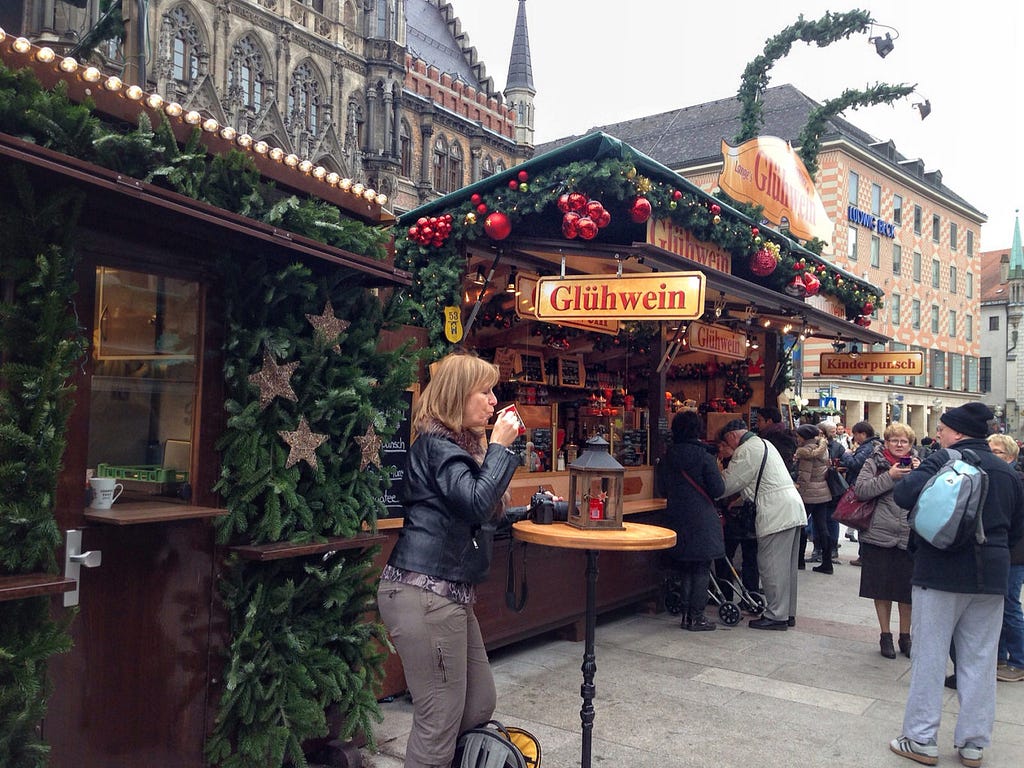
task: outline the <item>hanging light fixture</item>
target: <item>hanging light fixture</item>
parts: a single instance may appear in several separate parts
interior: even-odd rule
[[[484,272],[484,268],[481,263],[477,268],[475,274],[472,279],[473,284],[477,286],[484,286],[486,282],[486,277]]]
[[[851,346],[850,352],[849,353],[849,357],[852,359],[857,359],[860,355],[859,345],[855,342]]]
[[[884,58],[894,50],[894,40],[899,38],[899,32],[895,28],[884,25],[872,23],[869,33],[869,43],[873,44],[879,57]],[[889,29],[896,34],[895,39],[888,31],[883,38],[881,35],[876,36],[872,36],[874,26],[879,26],[885,29]]]
[[[930,103],[930,99],[926,99],[922,102],[914,103],[911,107],[919,110],[921,120],[924,120],[932,111]]]
[[[516,284],[518,275],[516,266],[511,266],[505,291],[513,294],[517,292]]]

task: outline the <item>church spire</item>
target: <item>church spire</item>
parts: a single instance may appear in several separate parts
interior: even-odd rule
[[[1009,273],[1011,277],[1024,277],[1024,249],[1022,249],[1022,242],[1019,218],[1019,208],[1015,213],[1015,221],[1013,238],[1010,252]]]
[[[519,4],[506,86],[504,93],[508,105],[516,110],[516,136],[517,144],[533,147],[534,142],[534,97],[536,93],[533,82],[532,67],[526,15],[526,0],[518,0]]]

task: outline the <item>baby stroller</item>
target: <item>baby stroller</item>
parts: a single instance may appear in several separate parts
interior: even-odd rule
[[[711,569],[708,591],[709,601],[717,605],[720,620],[727,626],[735,626],[741,619],[741,609],[759,615],[764,611],[767,605],[765,597],[759,592],[749,590],[742,584],[742,580],[729,559],[722,558],[731,574],[731,579],[726,582],[716,576],[715,567]],[[664,605],[666,610],[673,615],[679,615],[683,609],[680,585],[680,577],[675,573],[670,572],[665,578],[664,587]],[[724,586],[730,586],[733,596],[732,600],[726,599]]]

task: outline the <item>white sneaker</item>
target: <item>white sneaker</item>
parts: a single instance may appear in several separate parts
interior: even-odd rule
[[[925,765],[936,765],[938,761],[938,751],[936,743],[922,744],[904,735],[890,741],[890,751]]]
[[[977,768],[982,764],[983,752],[982,748],[978,747],[972,742],[969,742],[958,748],[959,757],[962,765],[972,768]]]

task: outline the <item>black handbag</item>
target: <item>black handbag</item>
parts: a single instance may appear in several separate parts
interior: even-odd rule
[[[849,486],[843,474],[834,466],[830,466],[826,472],[825,479],[833,500],[839,499],[845,492]]]
[[[759,470],[755,487],[754,500],[746,500],[732,513],[733,519],[733,529],[744,538],[756,538],[756,516],[757,512],[756,501],[767,457],[767,444],[765,444],[765,450]]]

